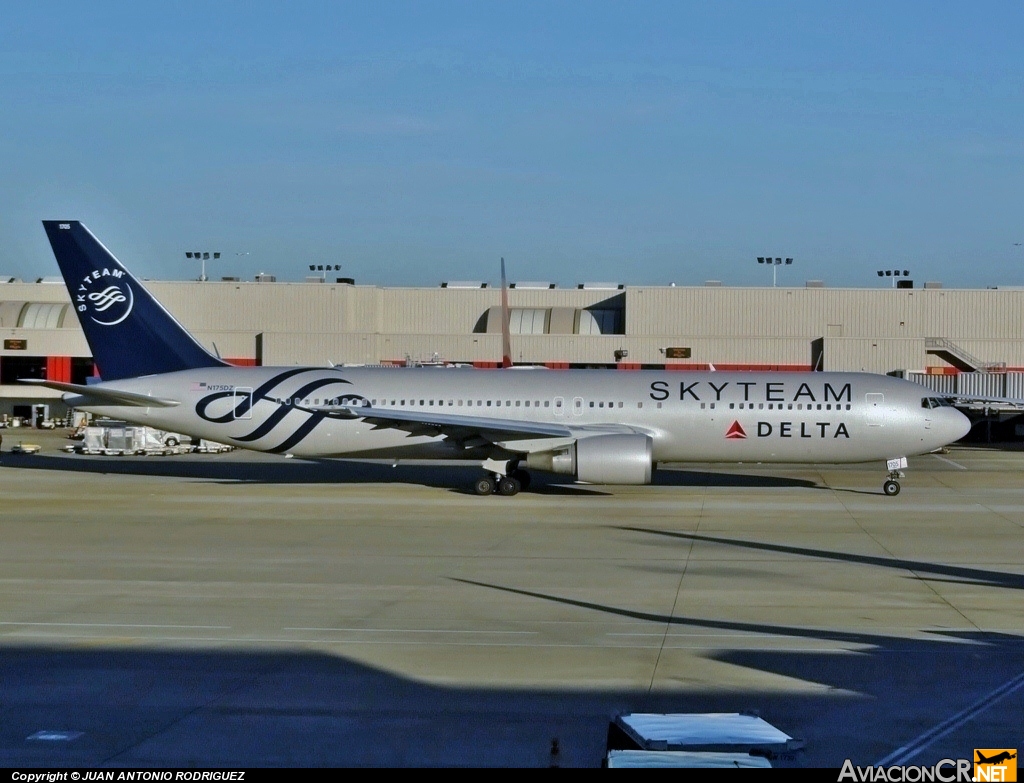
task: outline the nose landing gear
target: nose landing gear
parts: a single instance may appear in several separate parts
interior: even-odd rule
[[[905,473],[902,472],[901,468],[906,468],[908,464],[906,456],[887,460],[887,467],[889,471],[887,479],[883,484],[883,491],[886,496],[895,496],[899,494],[901,488],[898,479],[905,478]]]

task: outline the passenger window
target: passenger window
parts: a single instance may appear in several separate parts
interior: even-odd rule
[[[735,407],[735,403],[729,403],[729,407],[730,409],[734,409]]]

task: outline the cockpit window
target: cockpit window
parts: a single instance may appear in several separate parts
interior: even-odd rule
[[[943,407],[950,407],[950,402],[944,398],[922,398],[922,408],[931,409]]]

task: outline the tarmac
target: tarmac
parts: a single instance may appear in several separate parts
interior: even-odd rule
[[[98,767],[435,766],[600,767],[612,718],[627,712],[753,712],[805,744],[804,751],[776,761],[780,766],[839,767],[845,762],[930,765],[943,758],[973,758],[973,748],[1022,748],[1024,737],[1024,452],[966,446],[912,459],[899,497],[883,496],[884,465],[678,465],[659,470],[653,487],[578,486],[535,472],[533,488],[512,498],[472,495],[477,466],[304,461],[242,452],[165,457],[89,457],[62,453],[63,432],[7,431],[0,470],[0,767]],[[43,445],[39,455],[10,454],[18,439]]]

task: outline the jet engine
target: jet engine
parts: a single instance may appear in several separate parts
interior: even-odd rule
[[[565,475],[571,475],[583,482],[605,484],[647,484],[651,483],[654,466],[652,440],[648,435],[600,435],[579,439],[567,448],[548,452],[530,453],[526,459],[527,467]]]

